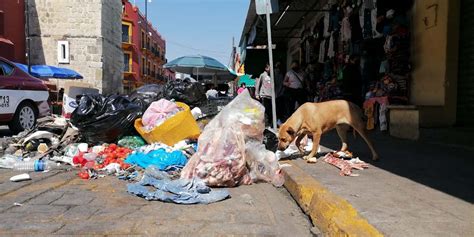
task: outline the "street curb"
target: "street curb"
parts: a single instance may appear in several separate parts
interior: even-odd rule
[[[284,185],[306,214],[310,217],[312,221],[325,235],[334,236],[384,236],[365,219],[359,215],[357,210],[346,200],[336,195],[330,191],[315,179],[304,171],[293,161],[284,161],[283,164],[291,165],[282,169],[285,175],[285,181]]]

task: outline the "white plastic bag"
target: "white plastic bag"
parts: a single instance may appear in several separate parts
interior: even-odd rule
[[[254,141],[246,143],[246,158],[248,166],[250,169],[250,176],[253,182],[261,181],[270,182],[275,186],[279,187],[283,185],[284,181],[284,176],[281,171],[280,164],[279,166],[278,160],[274,152],[265,149],[265,145]]]

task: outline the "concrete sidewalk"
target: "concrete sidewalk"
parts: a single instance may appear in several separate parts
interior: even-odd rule
[[[314,221],[333,227],[339,225],[347,229],[356,224],[360,226],[359,230],[365,228],[370,235],[379,235],[371,229],[372,226],[386,236],[474,236],[474,171],[474,157],[472,150],[468,147],[442,143],[436,143],[426,140],[418,142],[396,139],[379,132],[374,132],[370,134],[381,157],[381,161],[372,164],[369,169],[361,171],[353,171],[360,177],[341,177],[337,168],[321,161],[316,164],[307,164],[301,159],[290,161],[293,166],[290,176],[287,187],[298,202],[304,199],[304,185],[298,185],[295,179],[304,180],[296,175],[298,169],[314,179],[316,189],[311,193],[316,200],[307,203],[320,203],[318,207],[322,213],[310,214]],[[368,148],[359,136],[356,140],[351,136],[349,143],[351,151],[365,161],[370,162],[370,154]],[[340,149],[340,142],[335,132],[323,136],[321,145],[335,149]],[[338,223],[337,215],[347,213],[340,219],[346,219],[348,212],[353,220]],[[335,206],[340,206],[339,210],[329,209]],[[332,217],[331,223],[323,222]],[[349,205],[345,205],[344,199],[348,201]],[[328,193],[335,194],[332,198]],[[336,201],[327,199],[338,199],[343,198]],[[364,224],[365,218],[369,224]],[[322,226],[322,232],[327,227]],[[351,213],[356,209],[356,214]],[[342,232],[348,234],[353,232]]]
[[[82,235],[86,236],[97,235],[158,236],[226,236],[230,235],[285,236],[311,236],[311,223],[284,188],[277,189],[269,184],[257,184],[230,189],[231,199],[208,205],[179,205],[154,201],[150,202],[126,193],[126,182],[113,177],[107,177],[96,180],[82,180],[77,178],[76,171],[57,171],[45,173],[32,173],[32,181],[13,183],[8,180],[16,172],[0,169],[0,236],[17,236]],[[18,202],[21,206],[13,205]]]

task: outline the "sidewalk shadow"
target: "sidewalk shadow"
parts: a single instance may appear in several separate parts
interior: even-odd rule
[[[370,132],[369,136],[373,142],[381,160],[374,163],[370,158],[371,156],[369,149],[360,136],[355,137],[349,135],[349,149],[363,160],[370,163],[375,166],[397,175],[407,178],[416,182],[459,198],[474,204],[474,158],[473,151],[469,149],[460,147],[456,147],[440,144],[432,144],[421,141],[411,141],[394,138],[385,133],[379,132]],[[340,146],[340,141],[335,131],[324,135],[320,144],[332,149],[338,149]]]

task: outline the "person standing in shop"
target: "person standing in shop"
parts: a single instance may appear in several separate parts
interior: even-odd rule
[[[257,80],[255,87],[255,97],[262,103],[265,108],[265,113],[267,121],[270,122],[272,118],[272,87],[270,73],[270,65],[267,63],[264,71]]]
[[[300,106],[306,102],[307,97],[304,83],[305,77],[304,73],[301,69],[298,61],[294,60],[291,65],[291,69],[286,73],[283,83],[285,87],[285,92],[287,99],[288,104],[287,105],[287,113],[288,111],[287,117],[291,116],[296,110]],[[295,104],[298,103],[298,106]]]
[[[347,64],[343,71],[342,90],[344,99],[353,103],[361,107],[363,102],[362,89],[362,79],[358,57],[354,55],[351,55]]]

